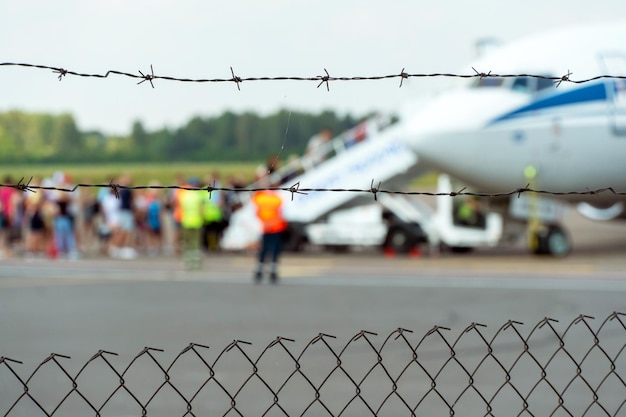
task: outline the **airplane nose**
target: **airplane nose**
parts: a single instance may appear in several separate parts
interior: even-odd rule
[[[443,94],[413,114],[407,117],[405,121],[406,128],[405,133],[406,142],[416,153],[420,160],[438,170],[450,172],[458,171],[462,165],[476,162],[467,160],[480,156],[475,153],[489,150],[484,149],[479,150],[474,146],[480,138],[476,135],[489,119],[495,111],[493,104],[501,101],[498,96],[489,94],[477,96],[472,90],[463,90]]]
[[[446,163],[451,157],[455,150],[451,141],[451,137],[450,133],[454,129],[452,125],[454,122],[449,113],[435,105],[427,107],[409,117],[405,123],[404,137],[407,145],[417,154],[420,160],[438,169],[442,169],[441,165]]]
[[[445,138],[437,138],[437,134],[433,132],[414,132],[407,132],[407,142],[412,149],[417,154],[420,161],[434,168],[443,169],[442,165],[449,156],[449,147]]]

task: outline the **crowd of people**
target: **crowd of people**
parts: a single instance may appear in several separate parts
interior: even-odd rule
[[[34,178],[29,182],[27,189],[7,186],[0,187],[0,257],[21,257],[34,258],[43,257],[76,259],[87,256],[108,256],[113,258],[132,259],[140,255],[152,256],[182,254],[183,234],[184,226],[189,220],[184,208],[185,194],[194,194],[201,199],[201,210],[194,224],[198,229],[198,246],[204,252],[219,251],[221,237],[231,213],[241,207],[240,197],[237,192],[214,191],[210,193],[184,190],[180,188],[165,189],[156,181],[150,182],[147,188],[135,189],[130,175],[121,175],[114,183],[120,186],[96,188],[81,187],[71,192],[66,191],[74,188],[73,179],[65,173],[57,172],[49,178],[42,179]],[[178,186],[202,187],[208,185],[218,188],[222,187],[219,174],[215,171],[205,177],[203,182],[199,177],[186,178],[179,176],[174,183]],[[246,187],[245,181],[232,177],[224,186],[230,189]],[[17,184],[12,177],[6,175],[2,184]]]
[[[122,259],[133,259],[141,255],[150,256],[173,255],[181,256],[187,269],[202,269],[202,252],[220,252],[220,241],[232,214],[244,205],[238,190],[246,187],[245,180],[232,176],[223,187],[218,173],[214,172],[203,178],[178,176],[173,187],[153,181],[146,186],[133,186],[133,178],[127,174],[121,175],[107,187],[74,187],[72,177],[62,172],[56,172],[49,178],[41,179],[33,178],[26,185],[17,183],[9,176],[4,178],[4,186],[0,186],[0,258],[19,256],[30,258],[42,257],[75,259],[96,255]],[[282,200],[276,191],[266,189],[257,191],[250,197],[262,229],[258,250],[257,266],[254,272],[254,281],[258,283],[267,271],[271,283],[278,281],[278,264],[287,223],[282,214]],[[275,188],[301,174],[305,168],[315,167],[328,158],[333,135],[331,129],[325,128],[310,140],[302,163],[295,155],[282,170],[277,156],[272,157],[255,171],[255,186]],[[344,146],[349,147],[365,139],[367,135],[366,124],[360,123],[344,138]]]
[[[133,259],[139,256],[180,255],[191,270],[199,266],[202,252],[220,251],[220,240],[232,213],[243,204],[237,191],[217,191],[207,192],[187,191],[185,187],[202,188],[208,186],[233,190],[248,186],[242,178],[230,177],[223,188],[218,172],[213,172],[203,178],[177,176],[171,188],[163,187],[156,181],[151,181],[147,187],[134,187],[132,176],[124,174],[111,181],[120,187],[74,187],[74,178],[62,172],[56,172],[48,178],[32,178],[26,188],[19,187],[11,176],[4,177],[3,184],[16,184],[16,186],[0,186],[0,258],[20,257],[33,258],[43,257],[77,259],[87,256],[106,256],[123,259]],[[323,145],[331,140],[331,130],[325,129],[308,145],[306,153],[318,163],[324,158]],[[281,165],[278,157],[272,157],[257,169],[254,177],[257,182],[277,171]]]

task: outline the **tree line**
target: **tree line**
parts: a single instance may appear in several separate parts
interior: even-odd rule
[[[251,112],[237,113],[227,112],[215,117],[193,117],[184,126],[174,129],[166,128],[150,131],[139,121],[134,122],[128,135],[114,136],[97,131],[80,131],[71,114],[49,114],[14,111],[0,113],[0,163],[74,163],[107,162],[224,161],[262,161],[280,151],[286,156],[303,152],[310,137],[326,126],[338,134],[356,125],[362,118],[355,118],[349,115],[341,116],[329,110],[316,114],[282,110],[267,116],[261,116]]]

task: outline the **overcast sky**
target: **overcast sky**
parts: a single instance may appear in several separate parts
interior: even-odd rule
[[[23,62],[56,66],[83,73],[103,73],[110,69],[133,73],[148,72],[152,64],[156,74],[185,78],[229,78],[231,65],[239,77],[272,76],[321,76],[325,67],[332,76],[366,76],[396,74],[404,67],[406,72],[471,72],[475,41],[480,38],[494,37],[506,42],[526,35],[559,27],[609,21],[626,16],[626,0],[581,1],[527,0],[522,1],[464,0],[421,1],[417,0],[321,0],[311,1],[289,0],[5,0],[0,3],[0,62]],[[104,79],[65,77],[60,83],[50,71],[24,68],[0,67],[0,111],[16,109],[32,112],[72,113],[81,129],[98,129],[108,133],[127,134],[133,121],[141,120],[147,128],[178,127],[194,116],[215,116],[226,110],[241,111],[250,110],[265,114],[282,109],[313,111],[329,109],[358,116],[374,110],[390,112],[440,87],[442,81],[412,79],[400,89],[398,80],[336,82],[330,84],[330,93],[313,82],[280,81],[243,83],[239,92],[233,83],[188,84],[158,80],[154,88],[123,76]]]

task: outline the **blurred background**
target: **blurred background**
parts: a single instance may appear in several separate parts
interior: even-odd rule
[[[280,415],[339,414],[397,415],[412,410],[483,415],[492,406],[518,413],[580,415],[593,408],[603,415],[623,415],[624,329],[620,313],[625,311],[626,224],[596,220],[621,216],[620,201],[603,202],[583,215],[570,201],[540,206],[564,227],[534,228],[533,198],[523,199],[515,228],[502,228],[503,199],[481,198],[477,209],[472,198],[403,195],[418,192],[482,191],[432,165],[421,166],[411,147],[393,142],[405,134],[406,115],[468,81],[454,77],[335,81],[325,85],[317,79],[203,83],[139,79],[111,74],[106,78],[59,75],[52,67],[84,74],[105,74],[108,70],[190,79],[229,79],[233,77],[366,77],[437,72],[476,75],[471,65],[483,51],[547,31],[607,24],[626,14],[626,4],[620,1],[551,3],[546,1],[504,2],[317,1],[214,2],[122,1],[95,2],[26,0],[0,3],[0,92],[0,202],[3,212],[0,245],[0,415],[142,415],[186,415],[189,404],[205,412]],[[344,193],[281,193],[289,223],[280,260],[278,285],[253,285],[261,231],[247,188],[278,184],[288,190],[298,180],[302,188],[342,188]],[[203,220],[198,259],[190,263],[180,239],[179,190],[205,187]],[[172,366],[180,392],[159,385],[182,349],[185,364]],[[118,209],[130,210],[133,228],[121,231],[110,221]],[[504,192],[533,183],[537,167],[519,169],[518,185],[497,189]],[[551,153],[560,134],[576,131],[549,118]],[[265,349],[278,336],[287,338],[291,355]],[[308,377],[280,388],[301,360]],[[500,336],[510,319],[521,323],[519,336]],[[263,365],[262,380],[248,381],[257,359]],[[190,342],[211,346],[199,356],[185,348]],[[507,136],[508,143],[527,143],[519,129]],[[398,328],[411,330],[407,345],[395,337]],[[613,159],[604,155],[589,166],[606,168]],[[399,196],[373,192],[379,181]],[[106,365],[99,349],[119,354]],[[329,345],[308,345],[323,332]],[[571,69],[565,61],[560,71],[539,76],[561,76]],[[575,166],[557,173],[564,180],[577,171]],[[392,381],[398,382],[404,402],[395,397]],[[513,79],[495,81],[513,92]],[[624,151],[607,147],[604,152],[620,158]],[[322,140],[321,153],[310,150],[310,144]],[[273,406],[278,391],[285,410]],[[13,64],[44,64],[46,70]],[[353,398],[361,387],[366,401]],[[339,355],[347,368],[335,368]]]

